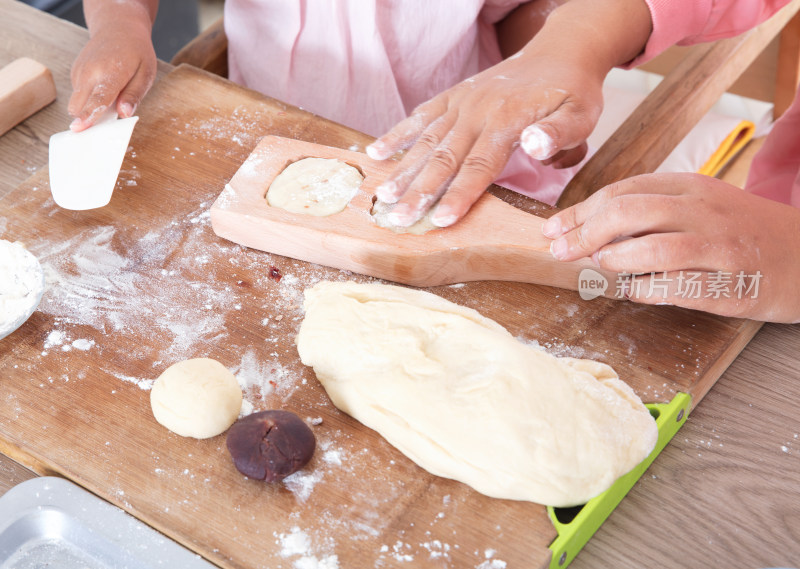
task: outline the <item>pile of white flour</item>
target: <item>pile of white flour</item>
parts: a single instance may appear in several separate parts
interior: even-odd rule
[[[32,313],[36,309],[43,293],[45,284],[43,271],[37,259],[18,242],[13,243],[6,240],[0,240],[0,338],[3,338],[18,328]]]

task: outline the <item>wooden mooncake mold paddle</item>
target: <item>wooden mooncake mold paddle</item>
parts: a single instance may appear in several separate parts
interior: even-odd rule
[[[223,190],[209,212],[216,235],[246,246],[297,259],[420,287],[425,287],[479,280],[498,280],[536,283],[575,290],[579,289],[579,275],[583,269],[592,269],[607,281],[606,295],[612,295],[616,274],[601,271],[587,259],[574,262],[555,261],[549,251],[550,240],[541,234],[543,218],[524,212],[487,193],[480,198],[464,219],[449,228],[435,229],[423,234],[398,233],[377,225],[370,213],[375,200],[375,189],[397,163],[373,161],[366,154],[273,136],[265,136]],[[339,159],[358,169],[365,177],[357,193],[342,212],[323,217],[292,213],[268,205],[266,194],[273,179],[289,164],[308,157]]]

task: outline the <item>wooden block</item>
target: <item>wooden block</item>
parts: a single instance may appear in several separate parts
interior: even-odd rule
[[[0,137],[4,134],[33,114],[54,101],[56,97],[56,88],[52,74],[48,68],[33,59],[22,57],[0,69]]]

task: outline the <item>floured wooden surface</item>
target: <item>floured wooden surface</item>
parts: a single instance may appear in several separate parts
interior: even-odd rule
[[[456,567],[547,567],[554,532],[542,506],[486,498],[457,483],[427,475],[377,436],[334,408],[311,372],[300,364],[293,342],[301,319],[302,290],[320,280],[368,279],[242,247],[216,237],[210,226],[208,208],[263,135],[274,134],[361,151],[369,138],[181,67],[156,86],[145,102],[110,205],[84,213],[61,210],[51,200],[44,171],[10,193],[0,206],[0,238],[22,239],[41,261],[50,284],[38,311],[16,332],[0,342],[4,395],[0,400],[0,449],[41,471],[54,471],[69,477],[225,567],[302,567],[303,558],[333,567],[373,566]],[[677,390],[691,391],[699,399],[758,327],[753,324],[665,307],[645,307],[603,299],[583,302],[576,293],[520,283],[480,282],[430,289],[449,300],[474,308],[508,328],[521,341],[538,344],[554,354],[594,358],[612,365],[645,401],[668,401]],[[203,356],[217,358],[245,384],[245,400],[255,409],[286,408],[309,420],[320,444],[312,463],[284,484],[270,486],[244,479],[234,468],[220,436],[206,441],[181,439],[156,423],[149,411],[149,384],[167,367],[178,360]]]

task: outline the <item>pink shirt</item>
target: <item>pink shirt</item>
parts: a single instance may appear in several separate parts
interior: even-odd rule
[[[653,21],[653,31],[643,54],[629,65],[635,66],[653,57],[673,44],[686,45],[729,37],[745,32],[768,18],[790,0],[647,0]],[[753,160],[746,185],[747,191],[800,208],[800,100],[797,95],[794,103],[776,122],[764,145]]]
[[[449,87],[500,61],[500,54],[493,26],[523,0],[460,0],[456,3],[431,0],[229,0],[225,1],[225,25],[228,38],[230,78],[236,82],[374,136],[383,134],[423,102]],[[782,7],[789,0],[646,0],[653,18],[653,32],[641,56],[628,65],[636,66],[675,44],[685,45],[733,36],[750,29]],[[796,102],[777,123],[753,163],[747,185],[748,191],[800,207],[800,105]],[[578,167],[561,170],[546,167],[517,150],[496,183],[553,204]]]
[[[226,0],[225,5],[225,24],[229,45],[229,76],[233,81],[374,136],[382,135],[420,104],[457,83],[501,61],[494,25],[524,0],[371,0]],[[496,183],[553,204],[576,169],[558,170],[544,166],[518,149]]]
[[[460,0],[456,3],[431,0],[227,0],[225,4],[225,23],[229,44],[229,76],[236,82],[374,136],[384,134],[418,105],[458,82],[502,60],[493,26],[523,0]]]

